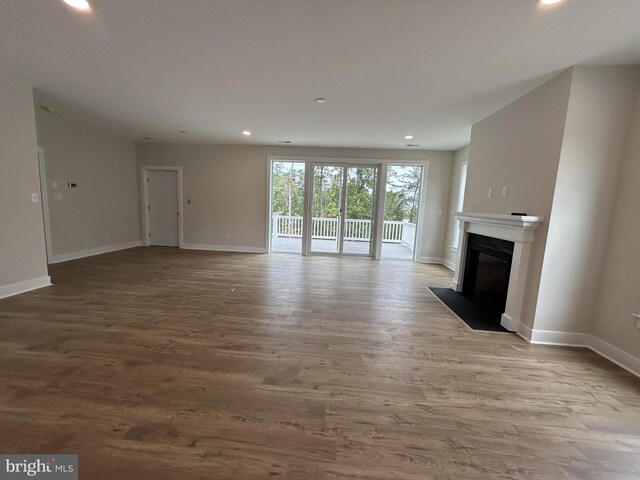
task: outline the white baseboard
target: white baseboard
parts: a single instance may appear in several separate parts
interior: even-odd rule
[[[267,253],[267,249],[259,247],[236,246],[230,245],[221,245],[199,244],[184,243],[181,248],[191,250],[197,250],[214,251],[227,252],[250,253]]]
[[[514,319],[505,313],[504,312],[501,316],[501,320],[500,325],[504,328],[511,332],[517,332],[520,326],[520,322],[518,320]]]
[[[137,247],[142,245],[142,241],[133,241],[124,243],[109,245],[94,248],[78,251],[59,254],[54,254],[50,260],[49,258],[49,264],[53,264],[102,254]]]
[[[9,297],[37,289],[49,286],[51,285],[51,281],[50,276],[43,276],[19,282],[0,287],[0,299]]]
[[[517,326],[517,333],[529,342],[533,344],[584,347],[588,347],[590,343],[589,339],[590,335],[581,333],[574,333],[554,331],[539,330],[531,329],[527,326],[521,323]]]
[[[416,261],[420,263],[431,264],[443,264],[444,266],[444,259],[440,257],[418,257]]]
[[[600,355],[604,357],[635,375],[640,377],[640,358],[634,356],[608,343],[601,339],[591,335],[589,348]]]
[[[448,268],[453,271],[455,271],[455,262],[453,262],[445,258],[442,258],[442,262],[441,263]]]
[[[560,346],[580,347],[587,348],[604,357],[633,374],[640,377],[640,358],[634,356],[592,335],[583,333],[575,333],[540,330],[533,330],[524,324],[520,324],[517,333],[524,339],[533,344]]]

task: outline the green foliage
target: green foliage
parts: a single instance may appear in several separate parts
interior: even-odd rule
[[[304,207],[304,166],[291,162],[273,162],[272,205],[272,211],[281,215],[292,216],[302,216]]]
[[[341,194],[343,169],[340,167],[317,165],[314,172],[314,190],[312,212],[314,217],[336,218],[339,213],[341,201]],[[347,219],[371,219],[373,215],[373,195],[376,180],[375,169],[370,167],[348,168],[346,172],[347,176]]]
[[[418,209],[422,171],[422,166],[392,166],[388,168],[384,220],[407,220],[415,224]],[[301,163],[289,162],[273,162],[273,213],[289,216],[303,216],[304,186],[304,168]],[[338,217],[340,206],[343,168],[327,165],[316,165],[314,169],[313,184],[312,213],[314,217],[334,218]],[[375,169],[370,167],[351,167],[346,169],[347,181],[347,219],[373,219],[373,196],[377,179]]]
[[[398,221],[406,220],[412,223],[416,223],[419,203],[420,189],[422,174],[422,166],[407,166],[389,166],[387,173],[387,182],[385,204],[385,220]]]

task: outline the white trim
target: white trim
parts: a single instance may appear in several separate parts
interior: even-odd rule
[[[562,346],[583,347],[587,347],[591,344],[589,339],[590,335],[582,333],[577,333],[541,330],[533,330],[526,326],[521,324],[518,329],[518,334],[521,334],[521,331],[525,331],[528,337],[530,334],[529,342],[533,344]]]
[[[9,297],[30,291],[52,285],[50,276],[43,276],[11,284],[4,286],[0,286],[0,299]]]
[[[530,343],[542,345],[578,347],[587,348],[623,368],[636,376],[640,377],[640,358],[632,355],[614,346],[599,338],[589,334],[539,330],[534,330],[523,324],[519,324],[517,334]]]
[[[533,334],[533,330],[527,326],[522,323],[520,323],[516,328],[516,333],[526,341],[531,343],[531,339]]]
[[[635,375],[640,377],[640,358],[632,355],[612,345],[601,339],[594,336],[590,336],[591,341],[589,347],[593,351]]]
[[[267,193],[266,206],[267,214],[265,245],[267,253],[271,253],[272,249],[272,239],[271,239],[273,227],[272,197],[273,195],[273,165],[274,161],[267,158],[266,166],[267,170]],[[304,192],[303,197],[304,199]]]
[[[179,221],[178,226],[179,248],[184,248],[183,243],[183,220],[184,216],[183,201],[183,182],[182,167],[176,166],[163,166],[141,165],[141,197],[143,213],[142,217],[143,237],[142,241],[144,246],[150,246],[149,233],[150,229],[149,224],[149,207],[147,175],[150,170],[177,171],[178,203],[178,211]]]
[[[493,214],[473,212],[466,212],[460,211],[455,214],[457,219],[467,222],[494,225],[522,228],[528,230],[535,230],[544,220],[544,216],[517,215],[499,214]]]
[[[446,267],[453,271],[455,271],[455,263],[451,261],[446,258],[442,258],[442,264]]]
[[[512,332],[518,332],[520,325],[519,321],[513,319],[513,317],[505,312],[501,315],[501,319],[500,323],[502,327]]]
[[[197,250],[210,251],[229,252],[248,253],[252,253],[263,254],[268,253],[266,248],[262,247],[252,247],[244,246],[224,245],[198,244],[184,243],[181,248],[188,250]]]
[[[42,208],[44,228],[46,252],[48,261],[53,257],[51,227],[50,216],[47,178],[46,173],[46,168],[44,151],[43,147],[38,147],[38,160],[41,195]]]
[[[418,257],[416,261],[419,263],[430,264],[441,264],[446,266],[444,262],[445,262],[445,259],[441,257]]]
[[[133,241],[124,243],[108,245],[84,250],[59,254],[54,254],[49,261],[49,264],[54,264],[87,257],[123,250],[140,246],[142,245],[142,241]]]

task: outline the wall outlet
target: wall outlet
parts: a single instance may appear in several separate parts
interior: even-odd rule
[[[31,201],[34,203],[38,203],[38,194],[36,193],[32,193],[31,196]]]

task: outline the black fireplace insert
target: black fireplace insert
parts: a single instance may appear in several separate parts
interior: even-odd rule
[[[462,293],[473,300],[489,312],[494,319],[499,323],[502,314],[505,310],[514,244],[513,242],[481,235],[469,233],[467,241],[466,264],[464,275]]]

